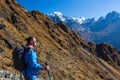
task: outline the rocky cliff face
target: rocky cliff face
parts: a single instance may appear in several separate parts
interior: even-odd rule
[[[96,55],[101,58],[103,59],[112,65],[116,65],[120,66],[120,52],[115,49],[114,47],[109,45],[105,43],[100,43],[102,44],[98,44],[96,47]]]
[[[54,80],[119,80],[120,78],[120,74],[119,63],[120,55],[118,51],[113,47],[112,47],[107,44],[99,44],[97,45],[92,43],[88,43],[83,40],[74,32],[67,28],[67,26],[63,23],[59,23],[55,24],[47,17],[38,11],[34,11],[28,12],[17,3],[13,0],[1,0],[0,3],[0,69],[5,70],[7,70],[11,72],[15,72],[19,73],[12,67],[12,54],[11,54],[14,47],[15,46],[25,45],[25,40],[28,36],[32,36],[36,37],[38,42],[38,46],[36,48],[39,63],[40,62],[43,66],[45,61],[48,61],[49,64],[51,69],[50,73]],[[44,79],[47,75],[47,71],[41,71],[41,75]]]

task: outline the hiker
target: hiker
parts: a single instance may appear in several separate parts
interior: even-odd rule
[[[27,42],[26,47],[27,45],[30,49],[29,50],[25,52],[25,54],[24,58],[27,65],[26,70],[22,71],[23,76],[24,74],[25,80],[36,80],[36,76],[38,75],[38,71],[41,70],[49,70],[49,66],[47,66],[43,67],[42,65],[37,62],[37,58],[36,53],[34,48],[37,44],[36,38],[32,37],[28,37],[26,40]]]

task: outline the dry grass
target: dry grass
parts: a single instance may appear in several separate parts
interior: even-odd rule
[[[43,16],[43,14],[35,12],[36,15],[31,15],[20,7],[17,6],[19,5],[12,4],[13,11],[9,9],[11,12],[15,11],[14,13],[16,14],[19,19],[20,22],[13,24],[8,21],[5,19],[0,18],[0,23],[4,24],[6,26],[5,28],[5,32],[4,30],[0,30],[0,39],[3,38],[10,41],[12,44],[19,45],[25,44],[25,43],[24,39],[29,36],[35,36],[37,39],[38,43],[37,50],[37,54],[39,62],[43,65],[46,60],[48,61],[51,68],[52,69],[51,74],[54,78],[54,80],[107,80],[107,77],[113,77],[108,74],[107,74],[103,68],[101,68],[96,59],[96,57],[92,56],[90,52],[86,51],[87,50],[80,48],[83,47],[78,44],[83,44],[87,46],[89,45],[84,41],[77,35],[72,32],[71,31],[67,33],[65,32],[57,26],[58,27],[54,28],[56,26],[45,16]],[[7,70],[14,71],[14,69],[12,66],[12,61],[11,63],[12,57],[12,50],[11,48],[10,50],[5,42],[6,41],[0,40],[0,47],[4,49],[4,55],[1,55],[0,53],[0,63],[1,61],[0,67]],[[102,61],[103,63],[104,64],[113,71],[113,74],[117,75],[118,78],[120,76],[118,71],[117,71],[109,65]],[[15,27],[17,25],[15,24],[20,25],[19,27],[23,29],[23,31],[20,30]],[[27,29],[26,28],[24,31],[24,26],[20,24],[25,24]],[[44,76],[45,72],[43,72],[40,74]],[[4,6],[4,8],[8,8],[10,6]],[[53,29],[51,33],[50,30],[52,29],[53,28]],[[28,16],[27,14],[29,14],[29,18]],[[9,16],[11,15],[7,15],[5,16]],[[0,4],[2,5],[1,1]],[[1,7],[0,9],[1,11]]]

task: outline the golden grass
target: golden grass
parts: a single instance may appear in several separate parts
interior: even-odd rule
[[[105,66],[106,66],[115,74],[119,76],[120,76],[119,70],[117,70],[106,62],[104,60],[100,59],[99,59],[101,62],[105,64]]]
[[[77,36],[71,32],[67,33],[60,29],[58,25],[57,29],[52,27],[56,27],[55,26],[51,21],[47,19],[47,17],[40,13],[36,13],[36,17],[30,16],[29,17],[26,15],[27,13],[26,11],[19,7],[13,4],[12,3],[12,7],[16,13],[15,13],[19,18],[20,22],[16,23],[21,26],[24,30],[24,26],[20,24],[25,24],[27,28],[27,30],[25,31],[20,31],[15,28],[15,25],[17,24],[12,24],[10,23],[6,20],[0,18],[0,23],[4,24],[6,26],[5,31],[1,30],[0,31],[0,39],[3,38],[10,41],[11,42],[16,45],[18,44],[19,45],[25,44],[25,43],[24,39],[28,37],[29,36],[34,36],[36,37],[38,42],[37,51],[37,55],[39,59],[39,62],[43,64],[44,66],[44,62],[47,60],[49,62],[49,66],[54,69],[51,74],[57,80],[98,80],[102,80],[100,76],[108,76],[102,68],[98,65],[97,61],[94,56],[90,55],[92,53],[87,52],[85,49],[81,49],[79,43],[86,44],[86,46],[90,46],[87,43]],[[0,45],[0,47],[4,49],[4,55],[0,55],[0,60],[2,64],[0,64],[0,67],[7,70],[14,71],[14,69],[12,66],[12,61],[11,63],[12,57],[12,49],[8,49],[7,44],[2,40],[3,41]],[[103,62],[106,66],[110,68],[113,72],[119,76],[120,76],[119,72],[117,71],[109,65],[104,62]],[[53,28],[52,33],[49,33],[50,29],[48,28],[47,27]],[[13,37],[12,38],[7,35],[5,35],[6,33]],[[5,8],[8,8],[10,6],[5,6]],[[98,71],[99,73],[99,75],[95,73]],[[74,46],[74,49],[69,46]],[[53,39],[51,36],[52,34],[54,37]],[[75,40],[73,38],[76,38],[76,43]],[[44,74],[45,74],[45,72],[41,73]],[[103,73],[103,74],[100,73],[104,72]],[[77,43],[78,41],[78,45]]]

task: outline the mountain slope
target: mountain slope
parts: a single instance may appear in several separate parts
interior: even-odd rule
[[[13,0],[1,0],[0,3],[0,54],[0,69],[9,70],[10,72],[14,72],[16,71],[12,66],[12,61],[11,63],[12,57],[12,49],[17,45],[25,45],[25,40],[23,40],[29,36],[34,36],[36,37],[38,42],[38,46],[36,47],[38,59],[39,62],[43,65],[46,60],[48,61],[51,69],[50,73],[54,80],[119,80],[120,78],[119,64],[114,63],[114,60],[110,59],[108,64],[104,58],[103,56],[102,58],[98,55],[99,49],[99,45],[94,44],[92,43],[88,43],[81,39],[79,35],[72,31],[62,22],[55,24],[47,17],[45,16],[41,13],[37,11],[34,11],[28,12],[17,3]],[[111,55],[117,55],[115,59],[116,59],[115,62],[120,59],[119,51],[115,50],[115,51],[111,49],[114,49],[112,46],[110,50],[116,53]],[[100,48],[103,52],[108,53],[111,53],[108,51],[109,47],[104,47]],[[47,75],[45,71],[41,71],[41,75],[44,79]],[[105,50],[101,48],[105,48],[107,50]],[[111,56],[107,57],[111,59]],[[116,62],[119,63],[119,62],[120,61]]]

